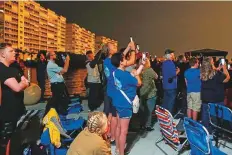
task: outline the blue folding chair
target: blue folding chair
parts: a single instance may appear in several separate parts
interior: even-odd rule
[[[69,107],[68,108],[68,114],[79,113],[84,110],[83,109],[83,108],[81,104],[76,104],[75,102],[75,104]]]
[[[191,150],[190,154],[193,155],[226,155],[224,152],[220,151],[217,147],[212,145],[212,139],[207,130],[203,125],[189,118],[185,117],[184,120],[184,126],[186,133],[188,141],[190,144]]]
[[[41,136],[41,144],[46,147],[46,148],[48,155],[65,155],[67,154],[68,146],[63,145],[59,148],[56,148],[51,142],[49,133],[49,129],[48,129],[44,131]],[[70,142],[70,143],[74,140],[72,139],[66,139],[62,142]]]
[[[83,127],[85,120],[84,119],[80,117],[80,118],[76,120],[72,119],[66,119],[65,121],[61,121],[61,125],[64,126],[62,127],[68,131],[74,130],[83,129]]]
[[[215,137],[216,142],[216,146],[218,146],[218,142],[220,136],[221,137],[224,135],[222,134],[229,135],[231,138],[232,136],[232,110],[229,108],[225,106],[219,104],[213,103],[209,103],[209,109],[210,123],[213,128],[213,133]],[[227,137],[229,136],[224,136]]]

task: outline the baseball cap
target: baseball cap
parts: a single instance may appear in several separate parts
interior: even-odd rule
[[[175,51],[170,49],[166,49],[165,52],[165,54],[170,54],[175,52]]]

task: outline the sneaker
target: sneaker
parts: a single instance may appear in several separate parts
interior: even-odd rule
[[[114,155],[120,155],[119,152],[119,150],[115,149],[115,151]]]
[[[146,127],[146,131],[153,131],[155,129],[152,127]]]

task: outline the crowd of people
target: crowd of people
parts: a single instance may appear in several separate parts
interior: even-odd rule
[[[86,64],[87,72],[86,85],[89,90],[88,100],[89,114],[86,127],[75,139],[72,143],[68,151],[68,155],[111,155],[111,145],[116,145],[115,155],[122,155],[126,154],[125,147],[130,121],[133,115],[139,110],[140,122],[140,129],[149,132],[154,130],[152,123],[152,115],[156,104],[160,104],[173,115],[179,110],[185,115],[197,121],[201,121],[204,126],[211,132],[209,122],[208,103],[213,103],[222,104],[232,108],[232,81],[229,79],[232,74],[232,68],[225,62],[219,61],[217,64],[212,57],[207,57],[201,58],[193,57],[186,59],[185,55],[180,55],[176,61],[175,51],[170,49],[165,50],[164,55],[165,59],[162,63],[152,59],[148,53],[141,52],[136,46],[135,42],[130,41],[127,47],[118,50],[110,43],[105,44],[95,55],[92,51],[87,51],[86,54],[87,59]],[[16,127],[17,122],[25,111],[23,100],[23,91],[28,87],[29,83],[20,70],[15,67],[10,67],[15,61],[15,52],[11,45],[6,43],[1,43],[0,50],[0,93],[0,136],[0,154],[5,154],[10,138]],[[70,99],[64,79],[62,75],[68,71],[70,58],[68,54],[64,60],[64,67],[61,67],[56,64],[56,53],[50,50],[46,55],[42,53],[38,54],[37,75],[38,83],[42,91],[41,101],[44,101],[45,81],[47,75],[51,85],[52,97],[53,102],[49,102],[47,107],[46,114],[48,114],[51,109],[59,114],[66,115]],[[102,113],[96,111],[104,101],[104,109]],[[56,122],[59,120],[57,115]]]

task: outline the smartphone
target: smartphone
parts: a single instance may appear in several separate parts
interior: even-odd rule
[[[230,69],[230,64],[228,64],[227,67],[227,69]]]
[[[140,48],[138,44],[137,43],[137,47],[136,47],[139,52],[139,50]]]
[[[221,64],[224,65],[225,63],[225,59],[222,58],[221,60]]]
[[[133,42],[133,39],[130,35],[130,41]]]
[[[143,62],[146,58],[146,53],[143,53],[142,56]]]

